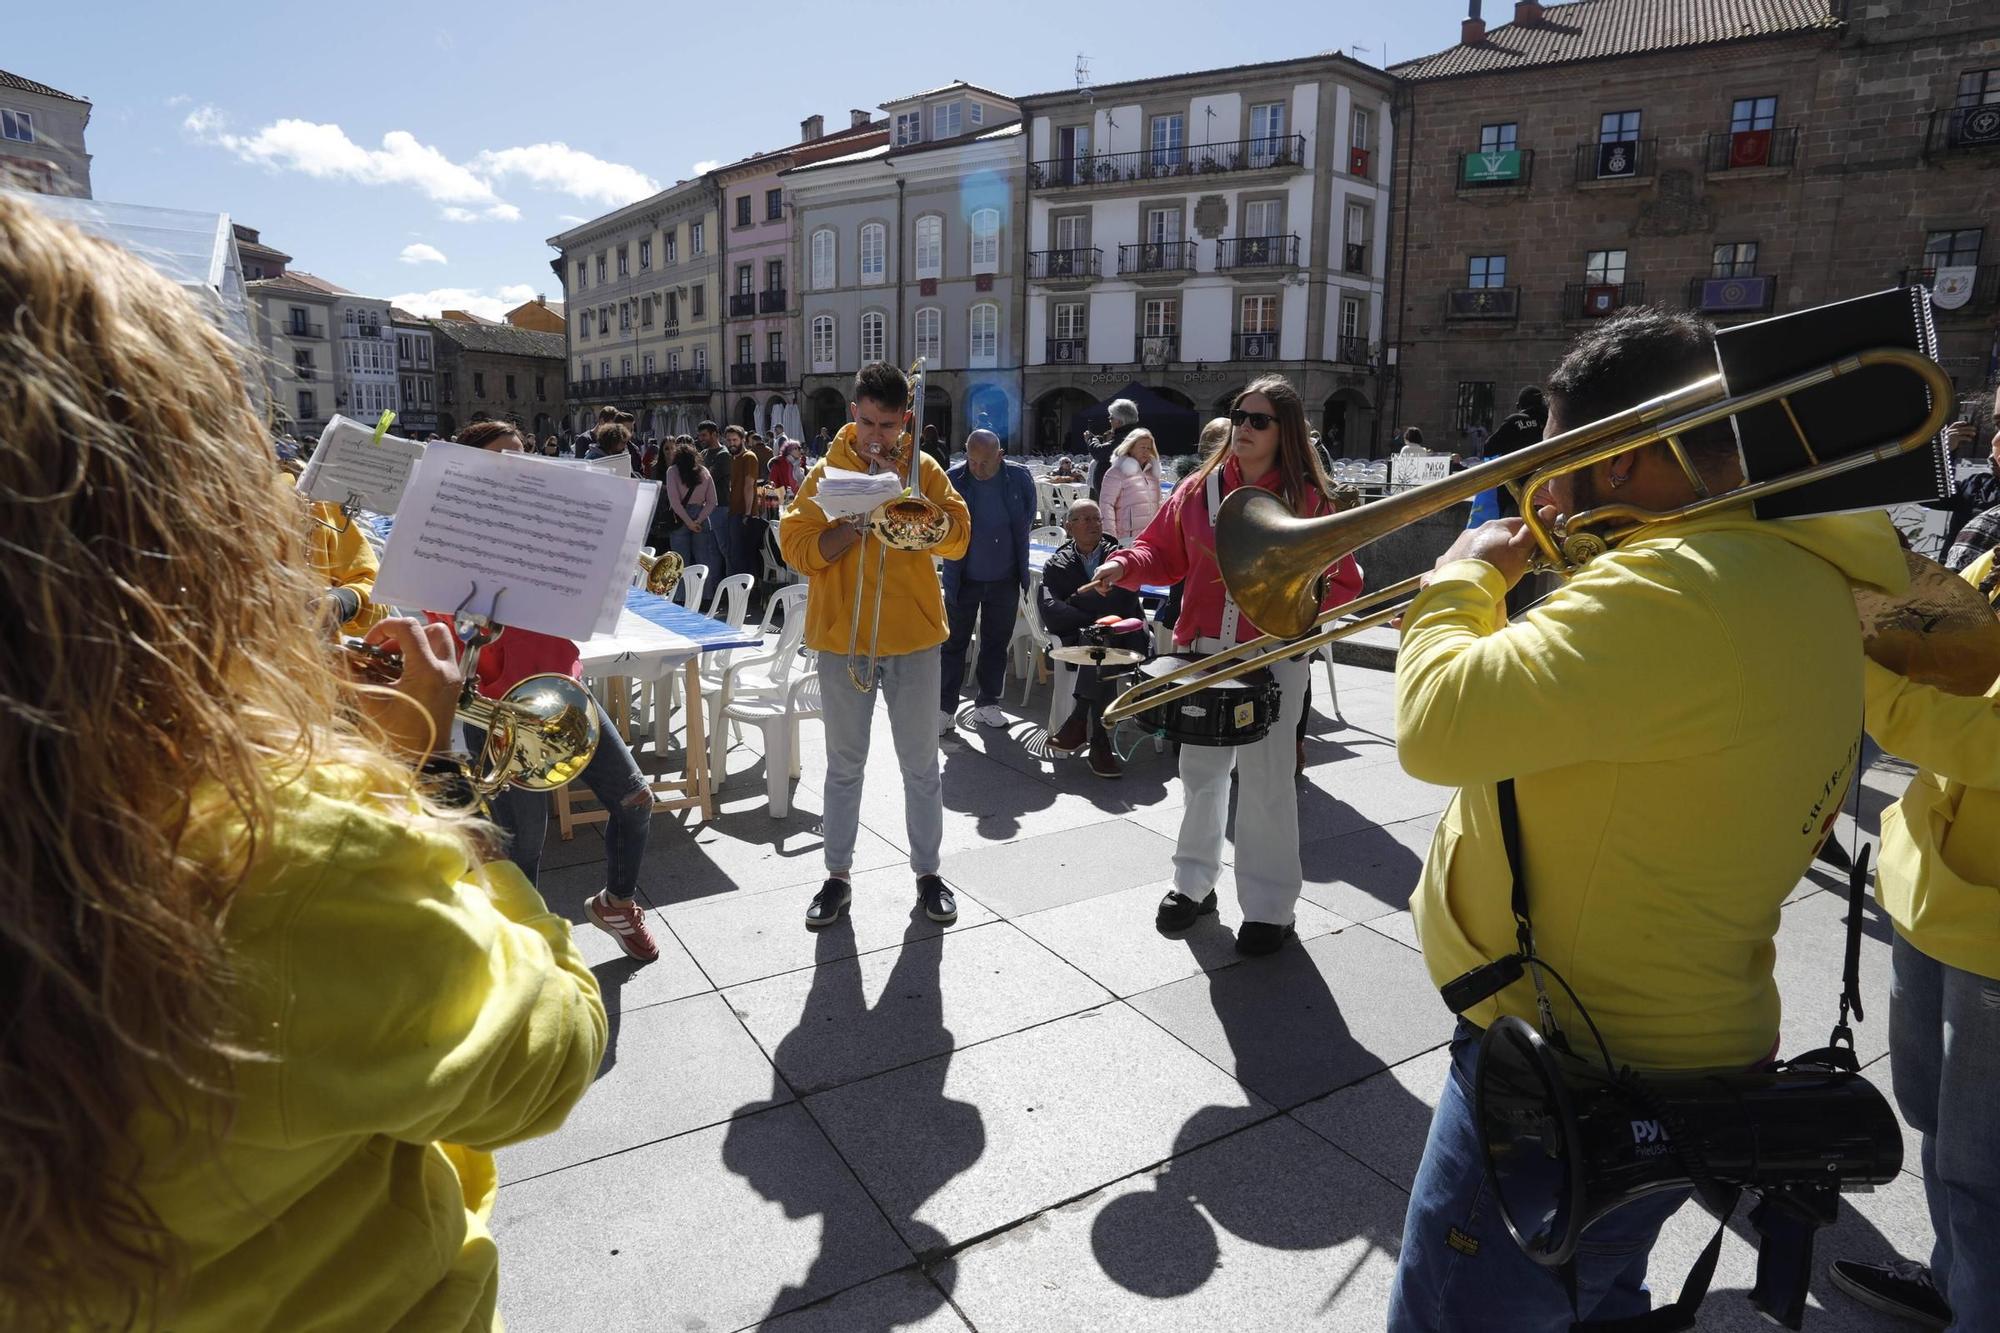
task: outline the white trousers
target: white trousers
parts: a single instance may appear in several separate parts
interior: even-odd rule
[[[1279,661],[1271,669],[1281,688],[1278,718],[1262,741],[1239,747],[1181,746],[1179,770],[1185,789],[1185,805],[1173,861],[1175,890],[1198,901],[1214,888],[1219,876],[1229,807],[1232,769],[1237,772],[1235,883],[1245,921],[1291,924],[1302,881],[1296,777],[1296,732],[1306,695],[1309,661]]]

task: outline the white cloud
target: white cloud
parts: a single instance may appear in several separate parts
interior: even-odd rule
[[[488,218],[503,221],[518,221],[522,215],[520,209],[514,205],[506,203],[498,203],[487,208],[484,215]]]
[[[480,214],[473,210],[452,206],[447,206],[441,210],[441,215],[444,220],[453,222],[468,223],[480,221]]]
[[[166,99],[165,105],[170,108],[177,108],[188,105],[192,102],[192,98],[185,94],[175,94]]]
[[[691,171],[692,176],[700,176],[719,167],[722,163],[718,160],[703,160],[692,164]]]
[[[590,220],[577,214],[558,214],[557,221],[572,225],[580,225]]]
[[[437,318],[444,309],[463,310],[480,317],[498,320],[508,311],[534,298],[538,290],[529,284],[508,284],[492,290],[445,287],[422,292],[407,292],[390,297],[391,304],[423,317]]]
[[[444,264],[448,262],[446,257],[440,250],[428,244],[419,242],[406,245],[398,256],[401,262],[407,264],[435,263]]]
[[[632,167],[608,161],[556,141],[484,152],[473,159],[472,167],[493,179],[520,176],[537,187],[616,207],[636,201],[660,190],[658,183]]]

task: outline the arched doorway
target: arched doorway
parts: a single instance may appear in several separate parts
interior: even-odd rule
[[[948,454],[956,454],[962,442],[961,436],[954,428],[952,401],[950,395],[942,386],[927,383],[924,390],[923,421],[925,429],[935,426]]]
[[[1320,425],[1324,442],[1335,457],[1374,457],[1374,409],[1364,394],[1353,388],[1344,388],[1337,391],[1326,400]]]
[[[552,433],[553,428],[552,419],[547,412],[537,413],[534,419],[533,433],[537,441]]]
[[[747,396],[739,399],[735,405],[731,417],[733,423],[742,427],[747,431],[756,429],[756,405],[755,400]]]
[[[837,433],[848,420],[847,401],[839,390],[829,387],[823,387],[813,391],[806,401],[806,410],[803,428],[809,438],[816,438],[823,429],[830,436]]]
[[[1034,407],[1030,447],[1034,453],[1042,455],[1077,454],[1083,450],[1082,435],[1085,428],[1084,416],[1095,406],[1095,400],[1082,390],[1066,386],[1044,393]]]
[[[787,415],[787,405],[782,397],[773,396],[762,405],[759,411],[760,428],[769,436],[774,434],[780,428],[785,429],[788,435],[792,432],[792,427]]]

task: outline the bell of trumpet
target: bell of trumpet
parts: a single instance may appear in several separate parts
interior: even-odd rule
[[[645,575],[645,590],[657,596],[666,597],[672,594],[684,571],[684,561],[677,552],[668,551],[650,557],[642,552],[638,557],[638,566]]]
[[[885,547],[906,552],[922,552],[937,546],[949,535],[949,517],[942,508],[920,494],[911,493],[886,502],[873,511],[869,521],[869,530]]]

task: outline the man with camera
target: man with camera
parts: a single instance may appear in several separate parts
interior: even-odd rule
[[[1881,513],[1762,523],[1737,510],[1652,526],[1596,559],[1519,621],[1508,623],[1503,604],[1535,548],[1521,518],[1495,520],[1461,534],[1406,611],[1396,672],[1399,758],[1413,777],[1460,788],[1437,828],[1412,905],[1428,970],[1440,986],[1517,952],[1507,823],[1513,824],[1537,954],[1574,987],[1616,1063],[1647,1071],[1746,1069],[1773,1056],[1780,1006],[1772,971],[1781,905],[1804,871],[1852,775],[1862,703],[1861,646],[1849,581],[1899,589],[1907,582],[1893,530]],[[1452,1042],[1453,1068],[1432,1123],[1408,1212],[1388,1323],[1393,1333],[1510,1333],[1645,1313],[1647,1255],[1687,1190],[1648,1195],[1594,1222],[1566,1275],[1530,1260],[1512,1240],[1487,1189],[1471,1090],[1481,1035],[1505,1014],[1543,1025],[1533,978],[1520,977],[1465,1006]],[[1551,437],[1714,373],[1713,327],[1687,313],[1637,309],[1606,319],[1574,345],[1548,384]],[[1659,511],[1690,504],[1696,491],[1664,444],[1645,444],[1559,478],[1533,499],[1544,522],[1614,504]],[[1730,428],[1721,424],[1686,433],[1682,442],[1709,489],[1718,494],[1742,481]],[[1579,1053],[1596,1054],[1588,1026],[1554,982],[1550,1015]]]

